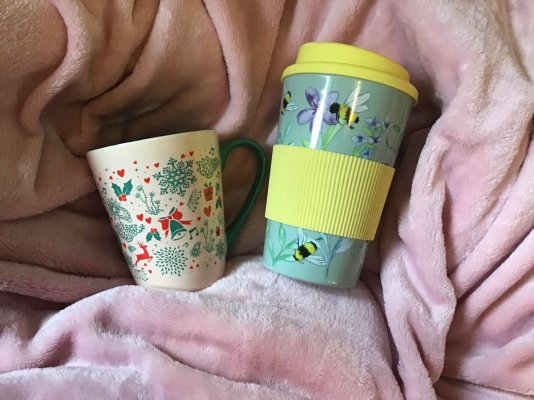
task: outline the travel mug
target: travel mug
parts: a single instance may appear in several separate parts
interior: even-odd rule
[[[417,89],[411,84],[408,72],[400,65],[387,58],[373,52],[352,46],[338,43],[306,43],[300,49],[295,64],[288,66],[282,74],[283,86],[277,140],[273,152],[266,211],[267,225],[263,259],[264,266],[276,272],[297,279],[317,284],[340,287],[353,287],[360,275],[368,243],[374,239],[394,171],[393,167],[404,132],[406,121],[418,97]]]

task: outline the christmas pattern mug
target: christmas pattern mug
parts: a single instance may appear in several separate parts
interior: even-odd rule
[[[214,131],[199,131],[172,135],[111,146],[91,151],[87,156],[94,178],[128,266],[137,284],[144,286],[164,287],[185,290],[197,290],[208,286],[223,275],[227,248],[231,248],[239,230],[250,212],[264,179],[266,165],[264,152],[259,144],[249,139],[235,139],[223,144],[219,147],[217,135]],[[235,148],[244,146],[252,150],[258,159],[258,170],[248,198],[235,221],[225,230],[222,182],[222,171],[228,153]]]

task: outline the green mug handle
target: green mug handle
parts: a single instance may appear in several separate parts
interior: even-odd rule
[[[227,252],[229,253],[233,247],[240,231],[249,215],[258,196],[265,179],[267,162],[265,152],[260,144],[251,139],[245,138],[236,138],[220,144],[221,164],[221,170],[224,171],[227,157],[233,150],[239,147],[245,147],[252,151],[257,158],[258,164],[256,174],[253,183],[244,203],[235,219],[226,229]]]

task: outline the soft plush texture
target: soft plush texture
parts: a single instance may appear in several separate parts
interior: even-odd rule
[[[0,184],[0,398],[19,399],[96,398],[147,399],[190,398],[297,399],[520,399],[534,394],[534,233],[534,149],[532,144],[534,104],[533,4],[530,0],[350,1],[176,1],[0,0]],[[258,203],[229,262],[227,275],[206,290],[190,293],[134,287],[92,182],[84,152],[99,146],[194,129],[216,128],[223,140],[233,136],[250,136],[262,142],[268,151],[274,140],[279,106],[281,70],[293,61],[300,44],[311,40],[343,42],[374,50],[405,64],[420,92],[420,102],[412,114],[379,234],[369,252],[361,282],[352,290],[327,289],[294,281],[265,270],[258,255],[262,249],[264,196]],[[242,153],[232,156],[224,177],[225,199],[229,219],[236,213],[254,171],[252,157]]]

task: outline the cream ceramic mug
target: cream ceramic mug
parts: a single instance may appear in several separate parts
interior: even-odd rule
[[[249,139],[238,138],[219,145],[216,132],[207,130],[183,133],[126,143],[93,150],[87,153],[87,158],[100,194],[132,275],[138,285],[186,290],[198,290],[209,286],[223,275],[227,250],[231,248],[258,195],[265,177],[266,163],[265,153],[259,144]],[[222,184],[222,174],[227,156],[234,148],[245,146],[253,151],[259,161],[255,179],[244,205],[233,223],[225,229]]]

